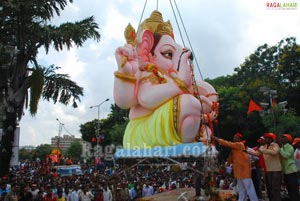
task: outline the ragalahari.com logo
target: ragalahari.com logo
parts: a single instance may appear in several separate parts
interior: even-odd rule
[[[298,3],[296,2],[266,2],[266,7],[267,9],[278,10],[294,10],[298,9]]]

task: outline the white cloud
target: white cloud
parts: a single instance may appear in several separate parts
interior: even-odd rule
[[[120,40],[120,36],[122,36],[124,31],[124,29],[127,25],[129,21],[129,19],[121,15],[121,14],[118,9],[114,8],[116,7],[111,7],[107,17],[106,19],[106,23],[104,24],[103,33],[105,37],[108,41],[111,40]]]

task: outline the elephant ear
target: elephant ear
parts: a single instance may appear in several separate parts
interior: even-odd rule
[[[151,50],[154,43],[154,38],[153,33],[149,30],[144,30],[142,34],[141,41],[138,46],[139,63],[140,62],[145,63],[149,63],[150,61]]]

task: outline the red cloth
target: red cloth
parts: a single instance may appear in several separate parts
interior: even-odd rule
[[[258,163],[259,167],[263,169],[265,173],[266,171],[266,166],[263,154],[261,154],[257,157],[259,157],[259,159]],[[258,149],[258,147],[257,146],[252,149],[255,151],[259,150]]]
[[[42,201],[57,201],[56,197],[53,192],[50,197],[47,193],[43,198]]]
[[[95,201],[104,201],[104,199],[103,195],[96,195],[95,197]]]

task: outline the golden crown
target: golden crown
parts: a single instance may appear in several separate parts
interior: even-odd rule
[[[141,24],[139,30],[140,31],[146,30],[150,30],[153,33],[158,33],[162,35],[169,35],[173,38],[174,38],[172,25],[171,24],[169,20],[165,22],[164,23],[162,15],[159,11],[155,10],[151,13],[151,14],[149,18],[145,19]],[[127,43],[130,44],[135,45],[136,43],[136,34],[134,28],[129,24],[126,28],[124,33]]]
[[[144,22],[140,25],[140,29],[143,30],[149,30],[153,33],[158,33],[162,35],[169,35],[173,37],[173,29],[171,24],[169,20],[165,22],[164,23],[162,15],[159,11],[155,10],[156,11],[153,11],[149,18],[143,21]]]

